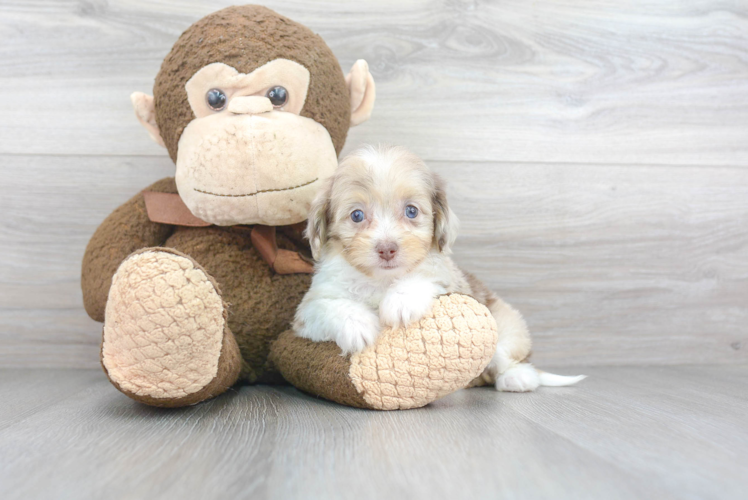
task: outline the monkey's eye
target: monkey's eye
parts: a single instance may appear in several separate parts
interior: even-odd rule
[[[415,206],[411,205],[407,205],[409,206],[406,206],[405,213],[408,218],[413,219],[418,215],[418,210]]]
[[[351,213],[351,218],[353,222],[358,223],[362,222],[364,219],[364,214],[362,210],[356,210]]]
[[[206,100],[209,107],[215,111],[219,111],[223,109],[226,104],[227,98],[224,92],[219,89],[210,89],[206,94]]]
[[[272,104],[275,108],[279,108],[283,106],[288,100],[288,92],[284,87],[280,86],[274,86],[266,92],[266,97],[270,100]]]

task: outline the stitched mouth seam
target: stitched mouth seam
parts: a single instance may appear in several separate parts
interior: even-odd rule
[[[317,181],[319,179],[315,177],[315,179],[299,185],[291,187],[285,188],[269,189],[257,191],[253,193],[243,194],[223,194],[208,192],[193,187],[194,191],[205,194],[222,197],[247,197],[254,196],[258,194],[273,192],[278,192],[291,190],[307,186]]]

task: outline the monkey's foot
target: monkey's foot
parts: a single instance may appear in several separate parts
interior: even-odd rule
[[[334,342],[315,342],[295,336],[292,330],[283,333],[272,347],[271,358],[286,379],[301,390],[345,405],[382,410],[406,409],[420,407],[468,385],[481,374],[493,356],[498,338],[496,323],[489,310],[472,298],[464,295],[453,294],[439,297],[431,311],[417,323],[408,328],[388,329],[382,332],[376,342],[359,353],[343,357],[339,348]]]
[[[216,284],[203,268],[187,256],[166,248],[151,248],[134,253],[122,263],[113,278],[107,302],[101,354],[102,365],[112,383],[121,391],[133,399],[155,406],[174,407],[194,404],[222,393],[237,380],[241,364],[239,350],[233,335],[226,325],[226,308]]]

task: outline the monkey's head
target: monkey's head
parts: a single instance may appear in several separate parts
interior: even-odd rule
[[[375,87],[366,62],[359,59],[345,78],[336,58],[322,39],[307,28],[264,7],[250,5],[223,9],[198,21],[184,32],[165,59],[155,81],[153,96],[137,92],[131,96],[137,117],[156,142],[166,147],[176,166],[176,181],[179,194],[192,213],[205,221],[219,225],[251,224],[286,225],[304,221],[319,184],[334,171],[349,128],[369,119],[375,98]]]

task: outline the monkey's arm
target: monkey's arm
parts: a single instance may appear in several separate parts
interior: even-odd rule
[[[334,341],[320,342],[300,337],[292,330],[283,333],[271,345],[270,360],[287,381],[300,390],[344,404],[358,407],[385,410],[421,407],[447,394],[465,387],[481,374],[495,352],[498,337],[496,323],[489,310],[469,296],[458,294],[440,296],[424,320],[407,328],[384,328],[373,344],[360,352],[341,356],[342,351]]]
[[[142,193],[138,193],[108,216],[97,229],[88,244],[83,258],[81,283],[85,309],[92,319],[103,322],[107,298],[113,276],[122,261],[133,252],[143,248],[163,245],[175,226],[151,222],[148,217]],[[165,178],[153,184],[147,190],[160,192],[177,193],[174,178]]]

